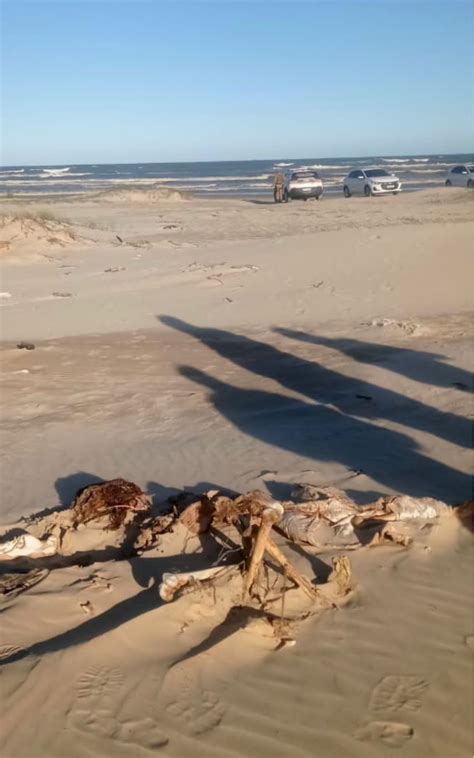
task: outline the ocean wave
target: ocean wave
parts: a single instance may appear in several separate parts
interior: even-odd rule
[[[42,174],[39,175],[42,176],[49,176],[47,175],[55,176],[59,176],[66,173],[70,171],[71,167],[64,167],[66,168],[54,169],[42,169]]]
[[[398,164],[392,168],[401,172],[403,171],[410,172],[418,170],[422,171],[431,170],[445,170],[454,164],[447,164],[435,163],[423,164],[417,163],[419,164]],[[389,166],[385,166],[385,168],[389,169]]]
[[[422,163],[428,163],[433,161],[429,158],[410,158],[385,158],[381,159],[383,162],[391,164],[397,164],[397,166],[404,165],[408,167],[412,166],[413,164]]]
[[[97,179],[94,181],[126,182],[149,183],[154,183],[158,184],[165,183],[187,183],[191,185],[196,182],[217,182],[221,181],[226,182],[269,180],[273,174],[267,173],[256,175],[247,175],[235,176],[231,175],[213,176],[209,176],[205,175],[197,176],[174,177],[170,176],[125,178],[118,178],[108,179],[110,178]]]
[[[324,186],[333,186],[339,184],[341,184],[345,176],[346,175],[341,175],[339,176],[332,177],[328,178],[325,178],[323,182]]]
[[[283,167],[292,166],[295,164],[292,162],[281,162],[279,163],[274,163],[275,167]]]
[[[93,175],[89,172],[73,172],[66,174],[40,174],[39,177],[42,178],[53,179],[57,179],[61,181],[68,181],[74,177],[80,177],[89,176]]]
[[[172,189],[183,190],[212,190],[220,186],[216,183],[208,183],[204,184],[193,185],[191,188],[189,185],[177,185]]]
[[[48,187],[49,188],[58,185],[79,185],[77,186],[89,185],[94,188],[101,185],[106,186],[119,184],[156,185],[162,185],[155,179],[114,179],[90,178],[83,180],[77,180],[68,176],[59,177],[51,177],[51,180],[47,182],[41,181],[40,177],[29,177],[15,180],[13,179],[5,180],[3,184],[17,187],[34,184],[40,188]]]
[[[344,163],[345,164],[307,164],[295,166],[294,169],[295,171],[312,169],[319,170],[325,170],[323,169],[330,170],[335,169],[342,170],[346,170],[350,168],[352,164],[348,164]]]
[[[392,170],[401,173],[405,172],[409,173],[415,171],[423,171],[434,170],[441,171],[446,170],[453,164],[421,164],[397,164],[392,167]],[[384,168],[390,171],[390,166],[386,165]]]
[[[225,182],[244,181],[269,180],[272,174],[266,173],[265,174],[236,176],[231,175],[217,176],[207,176],[185,177],[161,177],[158,179],[152,179],[156,182],[168,182],[166,183],[175,182],[188,182],[192,183],[195,182],[210,181],[217,182],[221,181]]]
[[[446,170],[441,168],[412,168],[410,172],[411,173],[418,173],[422,174],[435,173],[439,173],[443,174],[446,173]]]
[[[424,178],[426,179],[418,178],[407,178],[402,180],[402,185],[432,185],[440,187],[445,185],[438,180],[434,178]]]
[[[193,188],[193,191],[211,193],[222,193],[239,192],[238,188],[232,187],[220,187],[215,186],[209,187]]]

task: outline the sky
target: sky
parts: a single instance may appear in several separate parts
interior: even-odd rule
[[[250,0],[193,0],[79,0],[0,0],[2,14],[1,35],[2,124],[0,161],[3,165],[228,160],[297,157],[325,157],[467,152],[473,150],[474,98],[472,57],[474,24],[474,3],[470,0],[367,0],[363,2],[344,0]]]

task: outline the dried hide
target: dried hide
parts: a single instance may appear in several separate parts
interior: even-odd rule
[[[72,522],[75,529],[80,524],[86,524],[91,521],[106,518],[108,522],[106,529],[116,530],[126,522],[134,519],[138,513],[144,514],[150,511],[151,499],[135,483],[119,478],[102,483],[88,486],[79,491],[72,505]]]

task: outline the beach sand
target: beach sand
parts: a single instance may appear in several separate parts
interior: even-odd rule
[[[267,490],[276,499],[287,499],[295,482],[336,485],[364,504],[387,492],[436,497],[452,505],[472,498],[471,397],[474,196],[468,191],[431,190],[398,196],[274,205],[270,203],[149,196],[124,192],[87,197],[1,201],[0,214],[2,365],[2,532],[15,527],[22,516],[71,502],[80,486],[120,476],[134,481],[153,496],[156,506],[181,489]],[[162,755],[167,757],[380,758],[398,753],[407,758],[463,758],[472,754],[472,659],[474,640],[472,534],[454,516],[421,534],[412,546],[365,547],[351,554],[356,590],[350,605],[318,614],[301,624],[294,647],[278,650],[265,629],[230,618],[234,588],[183,597],[168,605],[160,604],[156,586],[163,571],[206,559],[201,543],[178,530],[157,549],[128,561],[106,561],[52,571],[39,585],[1,605],[0,643],[1,753],[5,758],[43,758]],[[334,553],[288,549],[305,573],[327,576]],[[18,647],[30,654],[7,662]],[[33,343],[36,349],[17,349],[20,342]]]

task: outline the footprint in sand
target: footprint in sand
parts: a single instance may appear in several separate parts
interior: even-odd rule
[[[79,678],[76,683],[76,692],[79,699],[88,701],[89,705],[99,707],[104,701],[112,698],[122,686],[124,682],[124,676],[120,669],[96,666],[90,666]]]
[[[202,734],[215,728],[221,721],[226,710],[215,693],[208,691],[203,691],[190,698],[183,694],[178,701],[172,702],[165,708],[168,715],[181,722],[184,727],[190,734],[197,735]]]
[[[69,715],[69,725],[75,728],[99,736],[115,740],[121,743],[133,744],[147,749],[154,750],[167,744],[169,739],[163,734],[154,718],[148,717],[134,720],[121,717],[119,712],[123,699],[124,674],[116,668],[94,666],[87,669],[79,678],[76,683],[76,698]]]
[[[118,733],[115,737],[120,741],[128,743],[137,744],[152,749],[154,749],[165,746],[169,740],[158,727],[155,721],[150,718],[145,718],[137,721],[127,721],[120,724]]]
[[[190,734],[195,735],[202,734],[213,729],[221,722],[226,710],[225,706],[215,692],[201,688],[199,676],[194,665],[187,662],[177,664],[169,670],[165,678],[161,694],[161,698],[168,702],[165,706],[166,715],[174,719]]]
[[[74,725],[97,736],[104,737],[123,743],[132,744],[153,750],[166,745],[169,741],[153,719],[149,718],[133,721],[134,720],[120,722],[111,710],[102,709],[95,711],[80,711],[81,719],[80,725],[77,721]]]
[[[414,735],[414,729],[407,724],[399,722],[373,721],[359,728],[354,734],[355,738],[362,741],[377,741],[393,747],[400,747],[408,741]]]
[[[83,709],[73,708],[69,715],[69,725],[79,730],[93,734],[100,737],[114,738],[118,732],[119,726],[112,710],[107,709],[89,710]]]
[[[401,710],[415,711],[421,709],[421,696],[428,687],[428,683],[424,680],[416,676],[403,676],[389,675],[383,677],[374,689],[371,697],[369,706],[370,710],[377,712],[383,711],[390,712]]]

